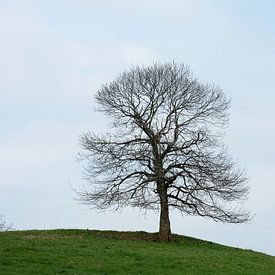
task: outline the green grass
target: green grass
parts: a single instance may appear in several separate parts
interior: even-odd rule
[[[156,235],[143,232],[122,232],[79,230],[48,230],[43,231],[17,231],[0,233],[0,274],[126,274],[275,274],[275,258],[261,253],[224,246],[188,237],[174,235],[174,241],[168,244],[156,242]]]

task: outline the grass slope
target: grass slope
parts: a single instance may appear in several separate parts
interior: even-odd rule
[[[101,274],[275,274],[275,258],[261,253],[224,246],[192,238],[175,235],[173,242],[167,244],[156,242],[157,235],[144,232],[125,232],[78,230],[47,230],[43,231],[19,231],[0,233],[0,274]]]

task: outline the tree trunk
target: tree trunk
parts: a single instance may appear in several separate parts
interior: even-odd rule
[[[160,215],[159,234],[160,241],[164,242],[168,242],[171,241],[171,232],[169,216],[169,212],[167,196],[166,191],[165,194],[160,195],[161,207]]]

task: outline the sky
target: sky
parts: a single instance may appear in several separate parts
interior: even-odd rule
[[[138,209],[127,208],[116,212],[110,211],[100,212],[79,204],[72,189],[84,185],[81,163],[76,161],[80,148],[79,135],[88,131],[103,132],[109,128],[108,119],[95,111],[94,95],[102,84],[112,80],[122,71],[134,65],[150,65],[154,62],[175,62],[187,64],[201,82],[214,83],[222,88],[224,92],[232,101],[230,125],[226,130],[224,141],[232,155],[247,172],[251,188],[249,199],[242,204],[253,213],[254,217],[248,224],[236,225],[224,224],[197,217],[184,216],[171,211],[172,232],[241,248],[257,250],[275,256],[275,128],[274,87],[275,65],[275,1],[200,0],[149,0],[129,1],[125,0],[31,1],[0,0],[0,210],[0,214],[17,229],[88,228],[92,229],[139,230],[154,232],[158,230],[158,213],[148,211],[146,215]]]

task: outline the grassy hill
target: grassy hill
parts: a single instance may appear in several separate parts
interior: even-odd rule
[[[229,247],[188,237],[174,235],[174,241],[168,244],[156,242],[157,235],[144,232],[127,232],[80,230],[50,230],[40,231],[17,231],[0,233],[0,274],[101,274],[275,274],[275,257],[256,252]]]

